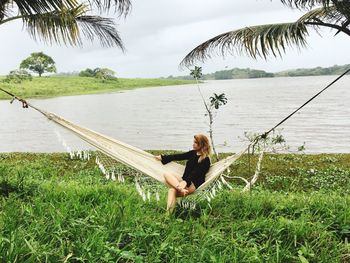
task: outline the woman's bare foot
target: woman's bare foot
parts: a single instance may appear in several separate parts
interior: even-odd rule
[[[186,188],[178,187],[176,188],[178,192],[179,191],[183,196],[186,196],[189,192]]]

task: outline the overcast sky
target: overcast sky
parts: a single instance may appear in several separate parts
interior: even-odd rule
[[[261,0],[214,0],[132,0],[133,6],[131,14],[126,17],[117,20],[118,28],[126,48],[126,53],[122,52],[116,48],[102,48],[98,42],[88,43],[82,48],[53,45],[49,46],[31,39],[19,21],[13,21],[0,27],[1,44],[0,53],[0,75],[7,74],[10,70],[18,68],[21,61],[32,53],[42,51],[52,57],[56,61],[58,72],[79,71],[86,68],[105,67],[113,69],[118,77],[165,77],[169,75],[188,75],[188,71],[179,71],[178,65],[187,53],[200,43],[221,33],[247,26],[252,25],[294,21],[304,13],[298,10],[293,10],[283,5],[279,1]],[[261,59],[255,60],[245,57],[235,57],[229,56],[224,59],[220,57],[207,61],[202,65],[204,73],[234,67],[263,69],[270,72],[274,72],[292,68],[340,65],[350,63],[349,42],[350,38],[341,33],[334,37],[334,32],[327,29],[322,31],[322,36],[312,33],[308,39],[309,48],[298,51],[292,49],[281,59],[271,58],[267,61]],[[112,12],[107,16],[112,17]]]

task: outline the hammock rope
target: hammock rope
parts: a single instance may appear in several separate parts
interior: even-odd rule
[[[349,69],[339,76],[325,87],[309,99],[299,107],[273,127],[269,130],[268,131],[257,136],[257,137],[266,138],[270,132],[271,132],[290,118],[296,113],[313,100],[330,87],[340,79],[348,73],[350,72],[350,67]]]
[[[350,72],[350,68],[347,70],[330,83],[324,88],[317,93],[309,99],[299,107],[283,119],[273,127],[269,130],[257,136],[253,139],[251,144],[248,147],[248,155],[249,173],[250,171],[250,153],[254,154],[254,149],[257,143],[261,140],[266,139],[268,135],[278,127],[281,125],[295,114],[305,106],[308,104],[331,86],[344,76]],[[252,151],[250,150],[252,147]]]

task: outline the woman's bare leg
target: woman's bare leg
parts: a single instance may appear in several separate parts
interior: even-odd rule
[[[174,188],[170,188],[168,191],[168,192],[167,211],[171,214],[173,211],[176,205],[176,198],[179,197],[184,197],[187,195],[189,195],[195,192],[196,188],[193,183],[190,186],[185,188],[188,192],[185,194],[182,193],[178,191]]]
[[[165,173],[164,176],[165,179],[168,184],[172,187],[176,188],[180,182],[181,181],[178,177],[174,175],[169,173]]]
[[[170,186],[174,188],[178,191],[185,195],[189,192],[188,191],[185,187],[186,187],[186,182],[180,178],[174,175],[169,173],[165,173],[164,176],[164,177],[166,181]]]
[[[167,207],[167,211],[170,213],[172,213],[176,205],[176,198],[177,192],[175,188],[170,188],[168,191]]]
[[[172,174],[168,173],[164,174],[164,176],[167,183],[169,184],[170,188],[168,191],[167,208],[168,213],[172,213],[176,205],[176,197],[179,196],[184,196],[189,192],[186,188],[186,181],[182,180],[182,178]]]

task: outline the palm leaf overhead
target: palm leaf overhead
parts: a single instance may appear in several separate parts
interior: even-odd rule
[[[338,1],[328,0],[281,0],[282,3],[291,7],[294,7],[302,9],[305,8],[309,9],[310,8],[321,5],[325,6],[329,6],[332,2],[336,2]]]
[[[349,4],[349,0],[281,0],[282,3],[290,7],[295,8],[293,7],[300,9],[306,9],[310,10],[311,8],[323,6],[323,7],[327,7],[333,5],[340,9],[344,8],[348,8]]]
[[[75,7],[81,4],[85,4],[91,7],[96,6],[99,10],[104,11],[109,10],[114,6],[115,10],[121,14],[127,15],[131,9],[131,4],[130,0],[102,0],[104,1],[93,0],[83,1],[83,2],[76,0],[3,0],[0,2],[0,6],[10,5],[14,5],[18,8],[19,12],[23,15],[29,15],[33,14],[44,13],[55,10],[57,11],[63,7],[66,8],[70,8]]]
[[[335,5],[327,5],[326,1],[303,1],[284,1],[287,2],[295,2],[299,6],[308,2],[312,3],[317,2],[319,3],[324,2],[325,6],[309,11],[295,22],[289,23],[261,25],[248,27],[227,32],[214,37],[208,40],[196,47],[186,55],[186,56],[179,65],[189,67],[199,61],[201,62],[212,57],[214,55],[247,55],[255,59],[259,57],[266,59],[269,55],[278,56],[282,56],[285,52],[287,47],[292,47],[301,48],[306,47],[307,43],[306,38],[309,34],[309,29],[312,28],[317,31],[322,27],[328,27],[337,30],[337,33],[342,32],[350,36],[350,3]]]
[[[323,26],[332,28],[342,32],[350,36],[349,21],[350,23],[350,4],[341,8],[334,6],[325,7],[312,10],[304,15],[297,20],[305,24],[305,25],[317,27]]]
[[[73,1],[52,0],[48,1],[42,0],[23,1],[19,0],[8,1],[4,0],[3,2],[8,4],[8,6],[17,7],[19,13],[23,15],[28,15],[45,13],[54,10],[58,10],[63,6],[67,8],[69,7],[73,7],[76,5],[76,1],[72,0]]]
[[[22,17],[24,24],[27,28],[31,36],[35,39],[40,38],[46,42],[52,44],[53,42],[74,45],[82,45],[82,35],[92,41],[97,37],[103,46],[117,46],[123,50],[124,48],[118,33],[115,28],[113,20],[97,16],[89,16],[83,15],[87,12],[87,8],[84,4],[80,6],[66,10],[55,11],[46,13]]]
[[[115,27],[113,20],[97,16],[88,16],[79,16],[76,20],[84,36],[92,41],[97,37],[99,41],[103,46],[109,47],[107,46],[117,46],[123,50],[124,50],[123,44],[118,32]]]
[[[50,0],[46,1],[42,0],[29,0],[25,1],[19,0],[2,0],[0,3],[0,25],[11,21],[21,19],[29,33],[35,40],[42,40],[51,44],[54,43],[69,45],[82,45],[83,36],[92,41],[96,39],[104,46],[116,46],[124,50],[122,41],[116,28],[116,24],[112,19],[99,16],[86,15],[94,6],[103,11],[113,8],[120,14],[127,15],[131,8],[131,4],[130,0],[106,0],[102,1],[92,0],[83,3],[77,0]]]
[[[287,46],[297,45],[302,47],[306,45],[306,37],[308,34],[306,27],[301,23],[285,23],[283,24],[272,24],[249,27],[228,32],[219,35],[203,43],[192,50],[181,62],[181,66],[189,66],[194,64],[198,61],[202,62],[207,59],[211,58],[213,54],[225,56],[229,54],[232,55],[240,55],[245,54],[255,59],[258,57],[266,58],[271,53],[275,56],[282,54]]]
[[[127,15],[130,12],[131,8],[131,1],[129,0],[105,0],[101,1],[97,0],[89,0],[90,5],[94,5],[98,7],[101,10],[109,10],[113,5],[115,8],[115,10],[121,14]]]

